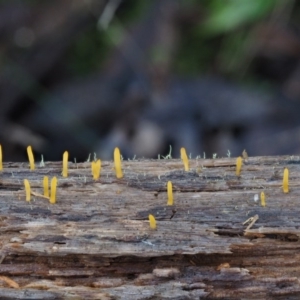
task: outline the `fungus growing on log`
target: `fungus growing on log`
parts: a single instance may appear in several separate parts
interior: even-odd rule
[[[119,148],[116,147],[114,150],[114,161],[115,167],[116,177],[119,179],[123,177],[123,173],[121,167],[121,157]]]
[[[26,196],[26,201],[28,201],[28,203],[31,199],[31,193],[30,184],[28,180],[26,179],[24,179],[24,183]]]
[[[283,180],[283,191],[284,193],[288,193],[289,191],[289,172],[288,168],[286,168],[284,169]]]
[[[264,207],[266,206],[265,199],[265,193],[263,192],[261,192],[260,197],[261,202],[261,206]]]
[[[68,177],[68,155],[69,157],[68,151],[65,151],[63,154],[63,169],[62,176],[64,177]]]
[[[32,150],[32,147],[30,146],[27,147],[27,152],[30,166],[30,170],[34,170],[35,169],[34,158]]]
[[[91,165],[93,178],[95,180],[99,179],[100,175],[101,165],[101,161],[100,159],[96,161],[93,161]]]
[[[156,229],[156,222],[155,217],[151,214],[149,214],[149,224],[151,229]]]
[[[51,204],[55,204],[56,202],[56,198],[57,182],[57,177],[53,177],[51,181],[51,187],[50,198],[50,202]]]
[[[188,156],[187,156],[185,148],[182,147],[180,150],[181,155],[181,159],[182,159],[184,165],[184,169],[185,171],[189,171],[189,163]]]
[[[168,181],[167,186],[167,190],[168,200],[167,205],[169,206],[173,205],[173,195],[172,182],[170,181]]]
[[[236,161],[236,176],[240,176],[242,165],[242,158],[240,157],[238,157]]]

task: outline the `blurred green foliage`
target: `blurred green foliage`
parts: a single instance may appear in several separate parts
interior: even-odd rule
[[[75,76],[83,76],[97,70],[100,70],[106,60],[116,46],[120,44],[123,39],[126,32],[124,29],[132,23],[137,22],[144,16],[147,9],[151,3],[147,1],[126,0],[122,3],[116,13],[115,17],[109,25],[109,27],[104,31],[97,28],[97,19],[92,27],[91,26],[80,34],[70,49],[70,51],[67,56],[69,68]]]
[[[205,21],[200,25],[200,30],[206,35],[210,36],[229,32],[238,28],[246,24],[256,21],[270,13],[277,1],[275,0],[222,0],[211,0],[207,2],[206,7],[208,14]]]
[[[278,0],[210,0],[196,1],[190,0],[190,4],[196,12],[198,9],[200,17],[198,21],[182,29],[181,36],[181,43],[177,55],[174,70],[181,74],[198,74],[210,72],[225,73],[230,76],[238,78],[241,66],[243,66],[247,57],[249,43],[251,43],[251,27],[270,15],[278,3]]]
[[[70,71],[78,76],[82,76],[90,73],[100,68],[108,53],[108,46],[103,36],[99,32],[95,26],[87,30],[82,32],[77,38],[75,42],[72,46],[67,56],[68,58],[68,63]]]
[[[173,71],[178,74],[193,75],[216,71],[238,77],[239,69],[246,57],[249,40],[249,28],[270,15],[280,0],[184,0],[180,2],[184,11],[196,12],[200,17],[193,21],[176,24],[179,34],[179,45],[175,52]],[[123,1],[109,27],[106,32],[98,31],[96,25],[81,33],[73,45],[68,58],[70,68],[76,75],[83,75],[100,69],[110,53],[122,40],[129,24],[138,22],[147,16],[151,1],[130,0]],[[153,54],[157,60],[163,59],[157,48],[153,48]]]

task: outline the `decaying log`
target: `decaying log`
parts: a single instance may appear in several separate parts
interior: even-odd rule
[[[123,161],[124,178],[116,179],[112,162],[102,162],[101,178],[95,182],[91,177],[90,163],[69,163],[69,178],[61,177],[61,162],[49,162],[33,171],[29,170],[28,163],[5,163],[0,175],[0,226],[1,234],[0,299],[243,299],[299,299],[300,295],[300,207],[300,157],[251,157],[244,161],[240,178],[235,175],[235,158],[211,159],[196,159],[190,161],[191,171],[185,172],[181,161],[172,159]],[[48,200],[38,196],[32,196],[31,202],[26,202],[23,180],[27,178],[35,195],[43,194],[42,181],[44,175],[58,177],[57,204],[51,205]],[[290,170],[290,192],[285,195],[282,190],[282,177],[285,166]],[[173,184],[174,196],[174,206],[167,206],[166,182],[170,180]],[[150,229],[148,214],[153,214],[157,222],[157,230]],[[264,190],[266,196],[266,207],[261,206],[257,196]]]

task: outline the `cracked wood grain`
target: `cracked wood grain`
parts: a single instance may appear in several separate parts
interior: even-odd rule
[[[113,162],[102,162],[101,178],[95,182],[92,178],[90,163],[69,164],[69,178],[61,177],[62,162],[51,162],[30,172],[28,163],[5,163],[0,175],[0,254],[1,258],[0,271],[0,297],[7,299],[26,299],[30,298],[57,299],[237,299],[245,298],[260,299],[285,299],[289,297],[300,298],[300,283],[298,279],[300,274],[300,220],[299,216],[300,176],[300,157],[251,157],[244,160],[240,177],[235,176],[235,158],[190,160],[190,172],[184,172],[182,161],[170,159],[122,161],[124,177],[118,180],[114,175]],[[44,175],[58,177],[57,204],[51,205],[47,199],[43,198],[42,181]],[[285,166],[290,170],[290,194],[282,193],[282,176]],[[166,183],[172,180],[174,197],[174,206],[167,206]],[[29,179],[32,190],[32,202],[25,202],[24,178]],[[255,196],[263,190],[266,195],[266,207],[261,207]],[[157,230],[150,230],[148,214],[153,214],[157,222]]]

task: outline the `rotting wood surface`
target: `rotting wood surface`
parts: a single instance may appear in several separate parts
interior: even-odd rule
[[[62,163],[45,163],[45,167],[30,171],[27,163],[5,163],[0,175],[0,222],[1,238],[0,299],[206,299],[300,299],[300,207],[300,157],[276,157],[252,157],[244,161],[240,178],[235,175],[235,158],[190,160],[190,172],[184,172],[181,160],[145,160],[123,161],[124,178],[116,179],[113,168],[113,162],[102,162],[101,178],[96,181],[92,180],[90,163],[69,163],[69,178],[61,178]],[[57,204],[51,205],[47,199],[33,196],[31,202],[26,202],[23,179],[29,179],[33,192],[43,194],[42,181],[44,176],[58,176]],[[290,172],[290,194],[282,193],[282,178],[284,167],[288,167]],[[167,206],[166,184],[169,180],[173,182],[174,206]],[[266,207],[260,207],[260,201],[254,201],[255,195],[259,195],[262,190],[266,195]],[[150,230],[148,217],[152,213],[157,221],[157,230]]]

